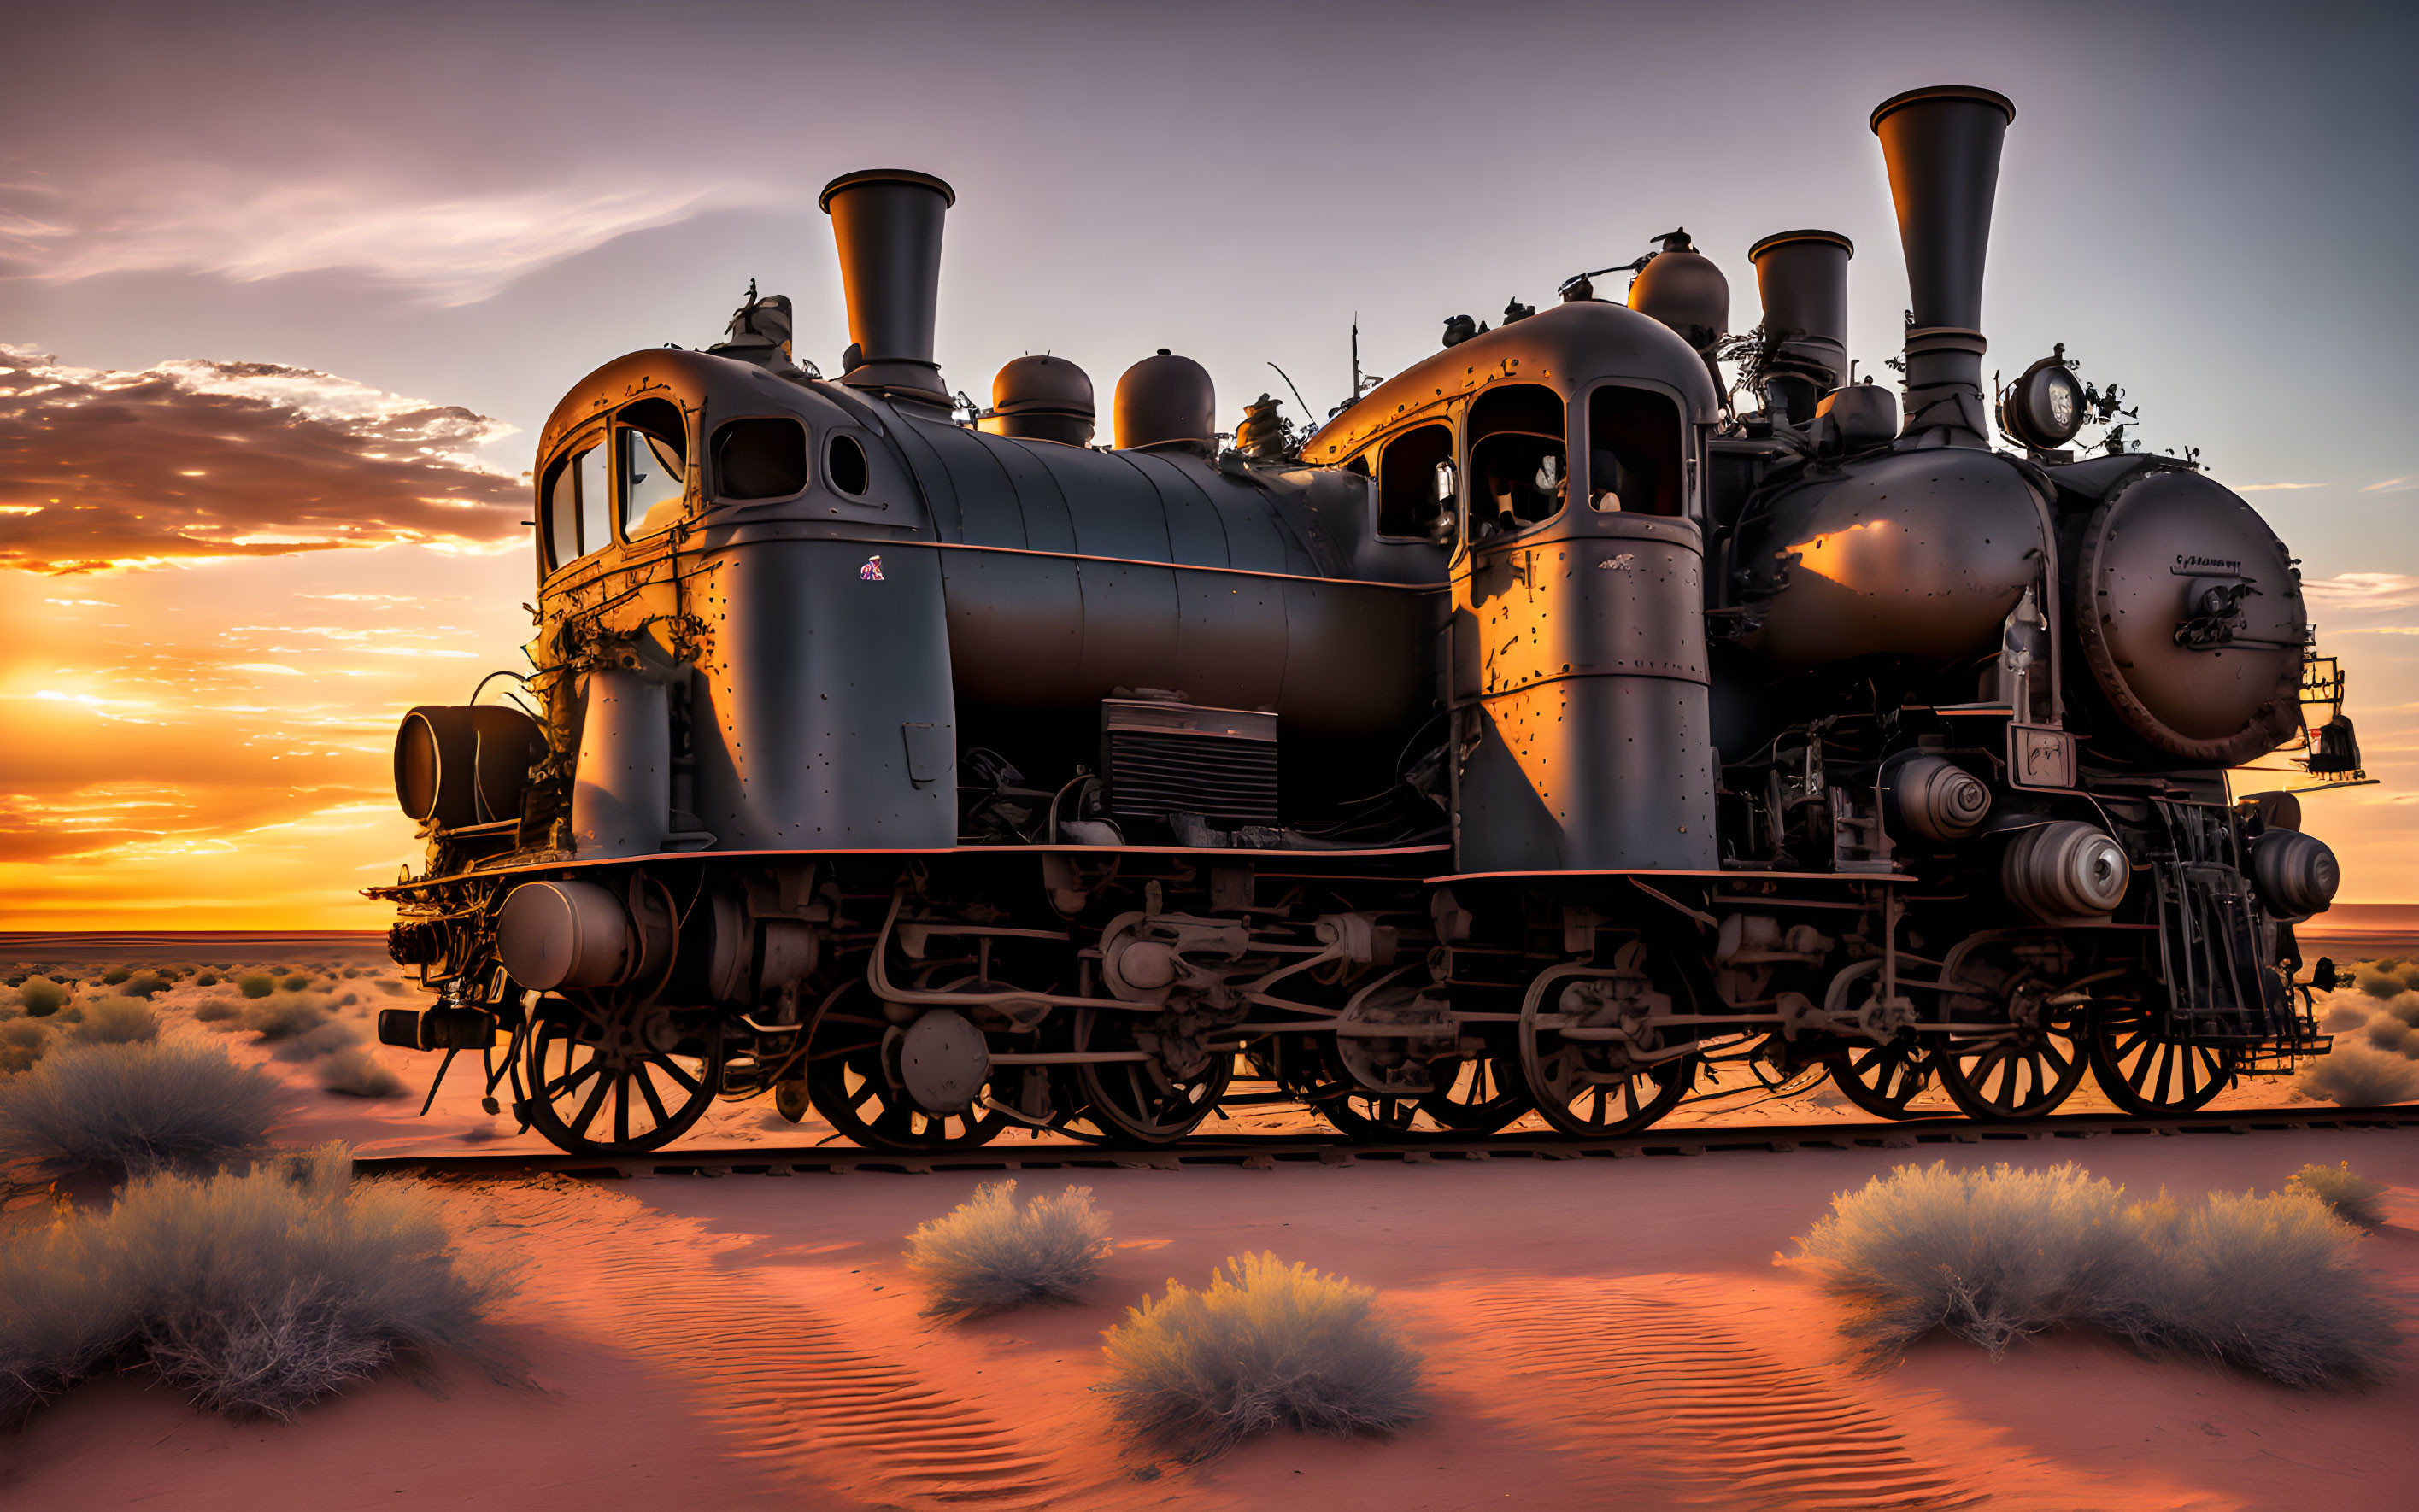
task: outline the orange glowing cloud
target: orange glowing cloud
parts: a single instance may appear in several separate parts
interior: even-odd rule
[[[131,374],[62,366],[45,355],[0,344],[0,567],[54,574],[182,559],[271,556],[400,542],[492,552],[518,540],[524,483],[478,459],[475,450],[514,429],[466,409],[400,397],[328,374],[266,364],[178,360]]]

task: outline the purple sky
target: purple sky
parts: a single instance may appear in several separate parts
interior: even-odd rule
[[[1286,366],[1321,413],[1345,393],[1354,312],[1368,370],[1389,374],[1431,350],[1444,316],[1546,300],[1569,272],[1630,259],[1679,223],[1733,275],[1734,329],[1756,320],[1749,242],[1803,225],[1853,237],[1851,351],[1869,368],[1893,354],[1906,288],[1870,108],[1907,86],[1971,82],[2014,98],[1983,315],[1995,367],[2011,375],[2061,340],[2090,379],[2126,385],[2151,450],[2196,446],[2219,479],[2246,489],[2304,560],[2328,643],[2350,664],[2377,787],[2315,800],[2313,826],[2347,853],[2350,897],[2419,897],[2405,854],[2419,827],[2419,449],[2411,424],[2419,95],[2406,81],[2419,29],[2410,7],[1993,5],[1422,6],[48,6],[13,18],[0,178],[0,336],[30,363],[0,450],[0,561],[147,555],[200,511],[254,555],[54,579],[0,570],[0,593],[36,630],[0,658],[0,715],[67,675],[145,680],[160,714],[178,683],[244,692],[244,665],[328,685],[291,629],[376,633],[368,593],[440,603],[462,667],[516,664],[529,571],[506,475],[516,474],[553,400],[585,370],[632,346],[712,340],[751,276],[798,301],[800,351],[831,369],[846,338],[820,185],[858,166],[915,166],[953,181],[938,352],[950,383],[982,397],[1002,360],[1049,349],[1086,366],[1103,398],[1127,363],[1167,345],[1210,366],[1228,421]],[[63,431],[69,394],[107,389],[115,405],[162,405],[147,451],[240,433],[248,468],[316,481],[309,499],[217,466],[139,465],[201,480],[163,499],[86,415]],[[388,678],[322,713],[355,735],[327,756],[349,798],[363,856],[402,858],[408,827],[369,816],[383,797],[379,736],[404,700],[460,694]],[[123,830],[74,772],[39,776],[0,756],[0,833],[52,834],[80,791],[98,828]],[[184,909],[186,893],[117,890],[99,859],[86,892]],[[73,440],[86,518],[51,482]],[[303,612],[334,601],[369,617],[336,627]],[[280,681],[241,707],[285,707]],[[150,373],[134,390],[95,370]]]

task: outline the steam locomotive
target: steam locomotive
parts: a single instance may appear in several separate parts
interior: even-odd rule
[[[1089,377],[1063,358],[1022,357],[999,371],[987,410],[954,399],[932,357],[947,183],[915,171],[853,172],[826,188],[853,337],[835,380],[794,357],[787,299],[751,296],[713,348],[636,351],[590,374],[556,407],[538,443],[534,668],[496,700],[410,710],[394,747],[397,799],[427,842],[425,867],[371,893],[399,906],[391,948],[440,993],[439,1007],[384,1015],[385,1043],[481,1059],[489,1094],[566,1151],[639,1152],[677,1138],[716,1097],[766,1096],[865,1145],[914,1151],[980,1142],[1013,1125],[1157,1142],[1186,1137],[1225,1102],[1302,1101],[1351,1137],[1478,1136],[1533,1111],[1567,1136],[1641,1129],[1725,1069],[1784,1092],[1830,1077],[1859,1107],[1894,1119],[1934,1083],[1978,1119],[2045,1115],[2089,1073],[2124,1109],[2172,1112],[2321,1051],[2292,925],[2329,906],[2338,873],[2288,791],[2233,796],[2227,770],[2298,741],[2319,772],[2356,767],[2347,723],[2308,730],[2303,695],[2319,660],[2294,560],[2243,499],[2176,457],[2072,452],[2087,397],[2061,356],[1985,394],[1980,293],[2009,99],[1980,87],[1902,93],[1875,110],[1912,285],[1903,392],[1851,379],[1844,341],[1849,237],[1802,229],[1753,244],[1762,324],[1733,336],[1723,275],[1679,233],[1637,265],[1624,302],[1576,278],[1551,307],[1448,323],[1444,345],[1298,436],[1264,395],[1225,445],[1207,373],[1164,349],[1122,374],[1102,449]]]

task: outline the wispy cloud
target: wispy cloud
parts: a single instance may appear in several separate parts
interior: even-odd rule
[[[521,482],[479,458],[477,449],[515,428],[469,410],[400,396],[324,373],[259,363],[175,359],[131,374],[70,367],[27,348],[0,345],[0,566],[54,573],[177,559],[271,555],[408,542],[485,552],[517,543]]]
[[[652,181],[547,185],[468,195],[432,193],[419,185],[358,176],[297,182],[266,181],[221,164],[165,165],[139,182],[62,184],[52,179],[0,185],[0,272],[58,283],[117,272],[181,269],[249,283],[304,271],[350,270],[414,292],[435,304],[476,303],[521,275],[632,232],[670,224],[708,208],[747,203],[751,191],[666,175]]]
[[[2363,487],[2360,492],[2386,492],[2390,493],[2419,490],[2419,475],[2406,475],[2381,481]]]
[[[2280,481],[2234,485],[2237,493],[2273,491],[2298,491],[2321,488],[2329,485],[2318,482]]]
[[[2316,609],[2329,614],[2355,614],[2419,608],[2419,575],[2389,573],[2353,573],[2324,579],[2307,579],[2303,584],[2303,592]]]

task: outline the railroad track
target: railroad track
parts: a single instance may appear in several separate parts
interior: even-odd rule
[[[1197,1138],[1168,1146],[1007,1136],[973,1149],[913,1153],[885,1152],[846,1145],[674,1148],[641,1155],[593,1156],[547,1152],[492,1153],[424,1153],[357,1157],[357,1170],[436,1174],[541,1172],[597,1178],[669,1175],[793,1174],[857,1171],[910,1173],[1071,1168],[1180,1168],[1213,1166],[1272,1168],[1280,1163],[1439,1162],[1510,1159],[1556,1160],[1701,1155],[1719,1152],[1881,1148],[2126,1137],[2216,1136],[2315,1129],[2341,1130],[2419,1126],[2419,1107],[2229,1109],[2149,1119],[2115,1114],[2063,1114],[2019,1122],[1980,1122],[1958,1116],[1888,1123],[1688,1126],[1651,1130],[1614,1139],[1569,1139],[1555,1136],[1364,1142],[1310,1133]]]

